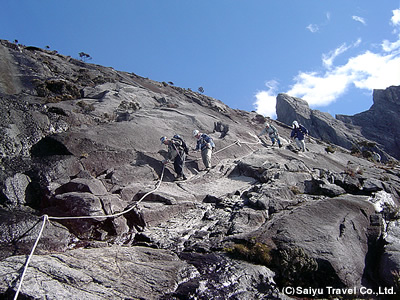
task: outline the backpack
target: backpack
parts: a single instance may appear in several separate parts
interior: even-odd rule
[[[307,129],[302,125],[300,123],[300,127],[303,132],[303,133],[308,134],[309,133],[308,129]]]
[[[213,151],[215,148],[215,144],[212,138],[206,134],[202,134],[202,140],[203,142],[201,143],[204,143],[203,145],[205,145],[205,143],[208,143],[209,143]],[[203,147],[202,145],[202,150],[203,148]]]
[[[182,145],[182,147],[185,153],[187,154],[189,153],[189,149],[184,140],[180,135],[176,134],[173,136],[173,140],[174,139],[181,141]]]

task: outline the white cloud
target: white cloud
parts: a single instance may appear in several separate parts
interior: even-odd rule
[[[292,96],[301,98],[305,100],[312,106],[326,106],[333,102],[340,96],[345,93],[352,84],[357,88],[369,90],[386,88],[392,85],[400,85],[400,54],[388,54],[384,55],[368,51],[364,53],[349,59],[346,64],[330,69],[323,74],[301,72],[295,78],[295,83],[287,93]]]
[[[397,41],[393,42],[387,41],[389,40],[384,40],[382,43],[382,47],[383,51],[388,52],[399,51],[400,49],[400,36],[399,36]],[[391,19],[391,25],[395,27],[396,27],[400,26],[400,9],[397,9],[392,11],[393,15]],[[393,32],[395,35],[397,31],[397,28],[395,28],[395,30]]]
[[[331,15],[329,11],[328,13],[327,11],[326,16],[327,21],[329,21],[331,17]]]
[[[357,88],[370,90],[377,89],[383,89],[393,85],[400,85],[400,55],[389,54],[387,55],[381,55],[367,51],[363,54],[349,60],[345,67],[345,73],[350,73],[351,72],[355,74],[353,83]]]
[[[371,91],[374,89],[384,89],[393,85],[400,85],[400,34],[395,41],[382,40],[381,51],[372,52],[366,51],[348,59],[346,63],[341,65],[334,65],[334,60],[349,49],[360,45],[361,38],[349,46],[345,43],[328,53],[322,55],[322,63],[325,68],[322,72],[299,72],[297,76],[293,79],[294,83],[286,93],[292,96],[301,98],[307,101],[311,107],[325,106],[330,104],[335,101],[342,95],[352,86],[365,91]],[[276,104],[276,85],[267,84],[268,91],[259,91],[256,95],[256,100],[255,105],[258,112],[272,117],[276,116],[275,108]],[[390,20],[394,26],[400,25],[400,10],[393,10],[393,16]]]
[[[391,24],[395,26],[400,25],[400,9],[397,9],[392,11],[393,15],[391,19]]]
[[[337,97],[345,92],[349,85],[349,79],[343,74],[339,72],[330,72],[323,75],[322,76],[316,73],[306,73],[302,72],[294,78],[296,82],[287,93],[292,96],[302,98],[308,102],[310,106],[322,106],[330,104]]]
[[[322,61],[324,66],[329,69],[332,67],[334,59],[341,54],[345,52],[349,49],[353,47],[357,47],[361,42],[361,39],[358,39],[356,42],[349,46],[346,45],[346,43],[343,44],[334,50],[329,52],[328,54],[323,54],[322,57]]]
[[[384,40],[382,43],[382,47],[383,51],[388,52],[396,51],[396,50],[400,49],[400,39],[394,42],[391,42],[387,40]]]
[[[310,32],[314,33],[319,31],[319,29],[318,25],[314,24],[310,24],[306,27]]]
[[[276,118],[276,91],[279,84],[277,81],[273,80],[266,82],[265,86],[266,85],[268,89],[267,91],[258,91],[255,96],[256,97],[256,101],[254,104],[255,107],[257,112],[265,116],[268,116],[272,118]]]
[[[364,25],[366,25],[366,22],[364,18],[357,16],[352,16],[352,19],[363,24]]]
[[[331,16],[330,12],[327,12],[325,16],[326,17],[326,21],[322,23],[318,24],[310,24],[306,27],[310,32],[315,33],[321,30],[320,29],[320,28],[325,26],[329,23]]]

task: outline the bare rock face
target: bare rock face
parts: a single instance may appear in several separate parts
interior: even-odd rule
[[[396,86],[392,86],[384,90],[374,90],[373,95],[373,104],[369,110],[352,116],[338,115],[337,119],[342,121],[348,124],[360,127],[362,135],[382,146],[385,151],[398,159],[400,158],[400,142],[399,138],[400,134],[400,122],[398,117],[400,113],[400,87]]]
[[[276,108],[278,120],[290,126],[295,119],[309,130],[310,135],[317,138],[348,149],[362,153],[366,157],[372,157],[372,154],[376,152],[385,160],[391,160],[392,156],[399,158],[396,148],[388,145],[397,145],[395,139],[397,130],[392,130],[398,121],[393,118],[400,109],[395,106],[396,100],[381,101],[385,94],[391,94],[390,89],[396,91],[396,87],[388,88],[388,93],[375,91],[374,98],[379,97],[378,103],[372,106],[370,110],[353,116],[336,115],[336,120],[328,113],[310,109],[307,102],[302,99],[292,97],[286,94],[279,94],[277,97],[277,103]],[[385,102],[390,102],[390,105],[386,105]],[[396,99],[396,96],[388,98]],[[387,120],[385,116],[389,116]],[[374,119],[370,117],[373,115]],[[382,118],[382,120],[375,119]]]
[[[16,206],[26,205],[27,200],[26,197],[26,191],[31,181],[29,177],[27,175],[18,173],[11,177],[7,178],[4,184],[4,187],[3,192],[6,197],[9,201],[11,205]]]
[[[365,270],[365,260],[368,250],[368,241],[371,224],[368,216],[374,214],[374,207],[364,198],[354,197],[337,197],[333,199],[317,199],[292,210],[289,214],[283,212],[275,216],[268,225],[259,229],[260,239],[272,239],[280,248],[301,249],[317,263],[318,267],[314,270],[310,270],[309,276],[313,278],[315,287],[323,287],[333,283],[337,286],[361,286],[360,278],[363,278]],[[371,240],[377,240],[378,236],[374,236]]]
[[[0,230],[1,234],[0,259],[2,260],[13,255],[20,255],[29,253],[39,234],[43,218],[39,218],[28,211],[12,210],[12,211],[0,209]],[[38,254],[45,254],[53,252],[63,252],[67,250],[69,245],[72,240],[72,236],[67,228],[56,222],[50,222],[52,223],[47,223],[43,235],[38,244]]]
[[[370,150],[381,154],[383,162],[392,158],[366,138],[357,126],[331,118],[328,114],[311,110],[304,101],[281,94],[276,101],[279,121],[269,120],[279,130],[284,146],[280,148],[271,145],[268,137],[261,142],[256,136],[262,129],[266,118],[255,113],[231,109],[219,100],[163,82],[157,82],[136,75],[82,62],[51,51],[0,41],[0,107],[0,215],[0,297],[13,297],[17,289],[20,270],[38,236],[40,226],[45,214],[49,217],[22,285],[21,296],[26,298],[89,299],[131,298],[136,299],[289,299],[282,291],[284,286],[349,288],[360,287],[376,288],[394,282],[393,268],[398,269],[398,201],[400,194],[400,170],[395,159],[389,164],[380,163],[363,154],[348,150],[360,141]],[[176,182],[173,164],[162,165],[161,161],[166,157],[166,147],[160,144],[160,136],[182,135],[191,150],[196,142],[192,135],[194,128],[209,134],[215,141],[211,170],[205,172],[200,153],[189,150],[184,171],[188,180]],[[307,152],[298,153],[289,138],[291,129],[287,126],[295,119],[304,124],[313,136],[306,139]],[[389,200],[380,205],[382,196]]]
[[[23,294],[33,298],[39,298],[43,295],[53,299],[102,299],[111,298],[156,299],[166,293],[174,291],[179,283],[195,275],[197,271],[181,260],[174,254],[168,251],[139,247],[106,247],[108,248],[79,249],[63,254],[56,254],[34,257],[31,264],[34,271],[27,274],[25,288],[21,289]],[[8,286],[18,275],[18,269],[24,264],[24,256],[15,256],[2,261],[1,277],[8,273],[7,280],[2,282],[0,289],[2,293],[6,292]]]
[[[387,235],[386,239],[387,243],[384,247],[385,250],[381,258],[379,268],[379,272],[382,279],[386,285],[391,286],[395,285],[398,277],[398,272],[400,264],[400,253],[399,248],[400,238],[399,221],[397,220],[390,223],[387,230]]]

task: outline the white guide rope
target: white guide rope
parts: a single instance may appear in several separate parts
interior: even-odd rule
[[[54,217],[53,216],[43,215],[43,220],[41,228],[37,238],[25,264],[15,296],[14,295],[14,300],[17,300],[20,292],[25,275],[31,259],[42,235],[47,220],[63,220],[80,219],[103,218],[112,218],[120,216],[129,212],[135,208],[144,198],[158,190],[161,184],[164,175],[165,165],[163,166],[160,178],[154,189],[148,192],[139,199],[133,206],[126,210],[121,212],[109,215],[102,215],[80,216]],[[213,153],[216,154],[225,150],[230,147],[237,144],[237,145],[246,144],[248,145],[253,144],[262,144],[258,139],[258,142],[243,142],[238,140],[233,143]]]

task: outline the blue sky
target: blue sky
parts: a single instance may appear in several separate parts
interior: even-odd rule
[[[372,104],[372,90],[400,84],[400,1],[396,0],[237,0],[112,0],[63,0],[3,0],[0,15],[0,38],[43,48],[47,46],[61,54],[79,58],[78,52],[88,53],[92,58],[90,62],[129,72],[158,81],[172,82],[177,86],[197,91],[200,86],[204,88],[204,94],[219,99],[231,107],[250,111],[254,110],[275,118],[275,101],[277,93],[284,93],[307,100],[312,108],[335,114],[354,114],[368,109]]]

